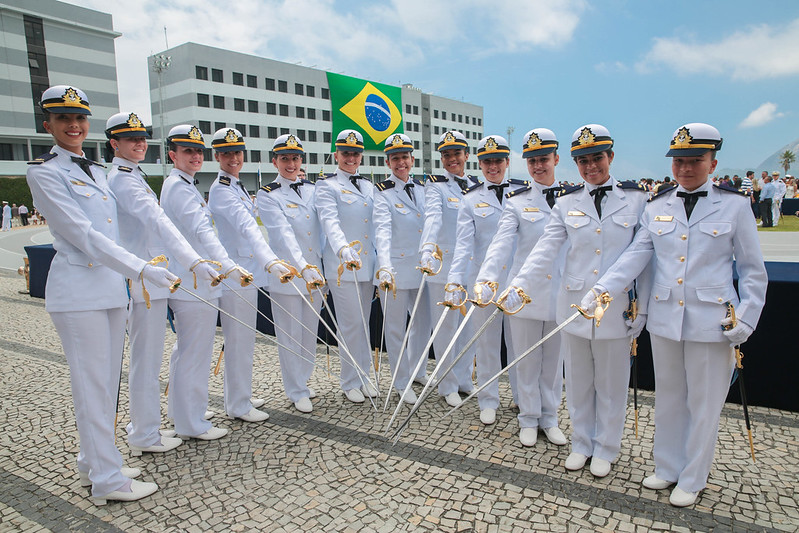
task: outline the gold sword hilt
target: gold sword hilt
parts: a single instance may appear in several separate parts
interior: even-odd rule
[[[532,302],[532,300],[524,291],[521,287],[515,286],[509,286],[500,296],[497,300],[496,304],[506,315],[514,315],[521,311],[524,307],[526,305]],[[516,290],[522,301],[521,305],[515,310],[510,310],[504,307],[511,290]]]
[[[391,283],[386,283],[381,281],[378,286],[380,290],[387,291],[392,290],[393,299],[396,299],[396,281],[393,272],[389,269],[385,267],[380,267],[382,268],[378,269],[375,275],[375,279],[380,280],[379,275],[381,272],[385,272],[389,275],[391,279]]]
[[[494,303],[494,299],[497,295],[498,283],[493,281],[476,283],[474,287],[474,298],[469,300],[475,305],[482,308]],[[483,286],[486,285],[492,290],[491,298],[487,301],[483,299]]]
[[[431,242],[426,242],[428,243],[423,243],[422,247],[429,245],[435,246],[435,250],[432,253],[433,258],[438,261],[439,264],[438,269],[434,270],[426,266],[418,266],[415,268],[430,276],[434,276],[440,273],[443,266],[443,253],[439,246],[435,243]]]
[[[444,287],[445,293],[463,292],[463,297],[460,304],[456,304],[445,301],[436,303],[440,305],[453,309],[459,309],[462,315],[466,316],[466,310],[465,305],[468,300],[468,293],[462,285],[455,283],[447,283]]]
[[[282,285],[289,282],[296,276],[301,277],[300,274],[295,267],[288,262],[284,260],[277,259],[268,264],[266,268],[267,272],[271,274],[271,270],[274,266],[279,264],[285,267],[288,271],[288,272],[278,277]]]
[[[337,270],[337,286],[340,286],[342,276],[344,272],[345,268],[350,271],[359,270],[361,265],[355,261],[342,261],[342,253],[344,249],[343,246],[338,255],[339,255],[340,263]],[[363,244],[358,240],[354,240],[345,247],[350,248],[354,248],[357,254],[360,256],[363,250]]]
[[[208,263],[215,267],[214,270],[221,271],[222,266],[221,262],[208,259],[199,259],[190,269],[193,275],[194,290],[197,290],[197,279],[196,274],[193,270],[201,263]],[[218,277],[213,281],[211,282],[211,286],[214,287],[218,285],[225,277],[225,275],[220,273]]]
[[[302,269],[300,273],[300,277],[302,277],[302,273],[306,270],[315,270],[321,279],[321,281],[311,282],[306,282],[306,289],[309,295],[309,301],[313,304],[313,295],[312,293],[313,289],[321,289],[325,284],[324,278],[321,274],[320,269],[315,265],[306,264],[306,266]]]
[[[595,294],[595,299],[597,302],[597,306],[594,311],[594,314],[591,314],[577,304],[571,304],[570,308],[575,308],[582,316],[588,319],[594,319],[596,322],[596,326],[599,327],[604,314],[608,308],[610,303],[613,299],[606,291],[598,295],[593,288],[592,290]]]
[[[143,270],[141,276],[140,274],[140,279],[142,287],[143,298],[145,302],[147,310],[151,309],[151,304],[150,295],[145,286],[144,281]],[[168,267],[168,260],[165,255],[161,254],[146,262],[148,265],[156,266],[161,263],[166,263],[166,267]]]

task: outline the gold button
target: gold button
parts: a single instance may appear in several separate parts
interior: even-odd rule
[[[364,202],[364,206],[368,206],[368,203],[366,202]]]
[[[90,195],[90,193],[86,193],[86,195],[84,196],[89,197]]]
[[[659,296],[657,294],[655,297],[656,300],[659,300]]]
[[[445,253],[449,253],[449,250],[447,249],[444,250]]]
[[[417,231],[420,233],[422,233],[422,230],[420,229]]]
[[[597,234],[601,233],[601,228],[597,228],[596,231],[596,233],[599,233]]]
[[[552,275],[548,274],[546,277],[551,280],[552,279]]]
[[[681,236],[681,240],[685,240],[687,239],[687,235],[682,234],[684,235]]]
[[[422,215],[417,213],[417,217],[422,217],[420,216]]]
[[[91,263],[88,263],[88,267],[93,267],[93,263],[89,262]]]
[[[682,284],[683,283],[683,279],[682,278],[678,278],[677,281],[678,284]]]
[[[368,236],[368,235],[365,234],[364,237],[366,239],[370,238]]]
[[[112,221],[111,217],[110,219],[109,217],[107,220],[108,223],[111,223]]]
[[[105,194],[102,198],[103,200],[107,200],[107,196]]]
[[[364,222],[367,223],[368,223],[368,219],[364,219]]]
[[[718,231],[717,230],[713,230],[713,233],[714,235],[718,235]]]
[[[504,270],[508,267],[506,265],[503,265],[502,269]]]
[[[405,254],[403,253],[401,253],[401,257],[404,257]]]
[[[310,215],[306,215],[306,218],[309,219],[310,217]]]
[[[660,235],[661,233],[662,235],[662,229],[659,229],[657,233]]]
[[[569,290],[570,289],[570,285],[566,285],[566,289]]]
[[[253,256],[253,254],[251,254],[248,256],[252,258]]]
[[[310,230],[309,232],[306,233],[310,236],[311,234]]]
[[[682,255],[679,259],[680,262],[685,262],[685,257],[683,256]]]
[[[624,227],[628,227],[629,224],[625,222],[623,225]]]
[[[718,302],[720,303],[724,301],[723,300],[722,298],[718,298]]]
[[[679,306],[683,306],[684,304],[685,303],[681,300],[678,302]]]
[[[577,228],[578,226],[577,222],[576,224],[575,222],[574,227]]]
[[[598,270],[596,269],[592,272],[596,275],[598,274]]]
[[[598,249],[595,251],[597,255],[601,254],[601,250],[599,249]]]
[[[313,251],[313,250],[310,246],[308,249],[309,251]]]

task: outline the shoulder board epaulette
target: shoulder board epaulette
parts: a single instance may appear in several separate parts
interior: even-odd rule
[[[531,190],[532,186],[528,184],[528,185],[525,186],[506,193],[505,197],[507,198],[511,198],[516,195]]]
[[[282,184],[275,182],[273,182],[269,184],[261,187],[261,190],[263,190],[268,193],[269,193],[280,188]]]
[[[447,177],[443,175],[431,175],[427,180],[433,183],[445,183],[449,181]]]
[[[27,163],[28,164],[40,164],[50,160],[51,159],[55,158],[58,154],[52,152],[48,152],[48,153],[42,155]]]
[[[512,185],[518,185],[525,186],[529,184],[529,180],[524,180],[512,178],[507,181]]]
[[[307,179],[302,179],[301,182],[305,184],[313,184],[313,182]]]
[[[329,173],[319,177],[318,180],[324,180],[336,176],[336,173]]]
[[[413,183],[419,186],[424,186],[424,182],[416,178],[413,178]]]
[[[462,191],[462,194],[465,195],[483,186],[484,182],[480,182]]]
[[[731,185],[725,184],[714,184],[713,186],[717,189],[738,194],[744,196],[748,196],[747,193]]]
[[[638,190],[643,192],[647,192],[643,185],[631,180],[627,180],[625,181],[621,181],[617,183],[617,187],[626,190]]]
[[[561,197],[572,193],[583,189],[584,187],[584,183],[582,183],[577,185],[571,186],[564,186],[562,190],[558,193],[558,197]]]
[[[657,193],[652,196],[647,202],[650,202],[656,199],[667,195],[673,191],[677,188],[677,184],[675,182],[671,182],[671,183],[667,185],[665,184],[661,185]]]
[[[382,192],[395,187],[395,182],[391,180],[386,180],[376,184],[375,186],[378,190]]]
[[[468,179],[475,183],[481,182],[477,176],[469,175],[468,174],[467,179]]]
[[[118,166],[117,169],[122,172],[126,172],[129,173],[133,171],[134,170],[130,167],[124,166]]]
[[[229,186],[231,184],[231,180],[230,177],[226,176],[221,176],[218,178],[218,182],[223,185]]]

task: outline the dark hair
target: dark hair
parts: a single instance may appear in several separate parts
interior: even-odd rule
[[[746,173],[747,178],[748,176],[752,176],[756,173],[754,171],[750,170],[749,169]]]

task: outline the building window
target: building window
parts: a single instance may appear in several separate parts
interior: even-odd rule
[[[376,166],[377,164],[376,156],[369,156],[369,162],[370,166]]]
[[[287,88],[287,82],[283,80],[278,80],[278,91],[283,93],[287,93],[288,89]]]
[[[266,102],[266,113],[269,115],[276,115],[277,113],[277,107],[275,103]]]
[[[303,129],[298,129],[297,132],[297,136],[301,142],[306,140],[306,131]]]
[[[244,85],[244,80],[243,73],[233,72],[232,75],[233,84],[235,85],[242,86]]]
[[[195,73],[196,79],[203,80],[208,80],[208,68],[206,67],[197,65],[195,68]]]
[[[478,124],[476,125],[481,126],[482,126],[482,119],[480,118],[478,118]]]
[[[440,132],[439,126],[435,126],[434,128],[434,132],[437,136]]]
[[[463,122],[463,116],[464,115],[460,114],[458,116],[458,122]]]
[[[245,110],[244,103],[244,99],[238,98],[234,98],[234,110],[237,111],[243,111]]]
[[[321,98],[330,100],[329,89],[330,88],[323,88],[325,87],[321,88]]]
[[[316,109],[310,108],[308,108],[307,111],[307,118],[313,120],[317,119],[316,118]]]
[[[213,107],[216,109],[225,109],[225,101],[224,96],[213,95]]]
[[[302,106],[297,106],[295,110],[296,119],[297,118],[305,118],[305,110]]]
[[[225,122],[215,122],[214,125],[214,130],[217,131],[220,129],[226,128],[227,127]]]
[[[323,132],[323,141],[324,143],[328,143],[332,142],[332,136],[331,132]]]
[[[259,108],[258,101],[252,100],[248,100],[248,111],[253,113],[257,113],[259,112]]]
[[[278,136],[276,127],[268,127],[268,128],[267,132],[270,139],[274,139]]]
[[[253,88],[257,88],[257,77],[254,75],[247,75],[247,86]]]
[[[265,89],[274,91],[275,89],[275,79],[269,78],[265,78]]]
[[[308,133],[308,141],[311,142],[316,142],[317,140],[317,132],[314,130],[309,130]]]
[[[418,106],[414,105],[413,108],[413,114],[419,115],[419,111]]]
[[[420,148],[420,144],[419,141],[413,141],[414,145],[414,149],[418,150]]]
[[[260,163],[261,161],[261,151],[259,150],[251,150],[250,153],[250,161],[256,163]]]
[[[439,112],[438,110],[434,110],[434,118],[438,119],[439,117]]]
[[[243,153],[243,161],[244,163],[248,162],[248,154],[246,150],[244,150]]]
[[[307,85],[306,88],[306,95],[309,97],[315,97],[315,87],[311,85]]]
[[[249,128],[249,136],[255,138],[261,137],[260,136],[260,130],[259,126],[255,125],[250,125]]]
[[[286,135],[290,133],[290,130],[287,128],[280,128],[280,134],[282,135]]]
[[[409,114],[411,113],[412,107],[410,104],[406,104],[406,113]]]
[[[289,112],[288,105],[284,104],[280,104],[279,107],[279,115],[282,116],[289,116]]]
[[[331,112],[328,110],[322,110],[322,120],[325,121],[330,121],[331,119]]]
[[[206,135],[210,134],[212,133],[211,129],[211,125],[210,121],[201,121],[203,120],[199,121],[199,128],[202,133]]]
[[[304,95],[304,85],[300,83],[295,83],[295,94],[298,95]]]
[[[211,71],[212,77],[212,81],[222,83],[224,82],[223,75],[223,71],[219,69],[213,69],[213,67]]]
[[[435,160],[435,168],[440,168],[440,162],[439,160]]]
[[[414,123],[414,130],[415,132],[419,132],[419,123]]]
[[[419,167],[421,166],[420,161],[419,159],[415,159],[414,162],[414,167],[420,168]]]
[[[318,158],[317,153],[310,153],[309,156],[309,163],[314,165],[318,163]]]
[[[247,129],[245,124],[236,124],[235,127],[242,135],[246,134]]]
[[[202,94],[198,93],[197,96],[197,103],[198,107],[203,107],[207,108],[210,107],[210,103],[209,96],[208,94]]]
[[[446,111],[442,111],[441,113],[442,117],[442,120],[447,120],[447,113]]]

